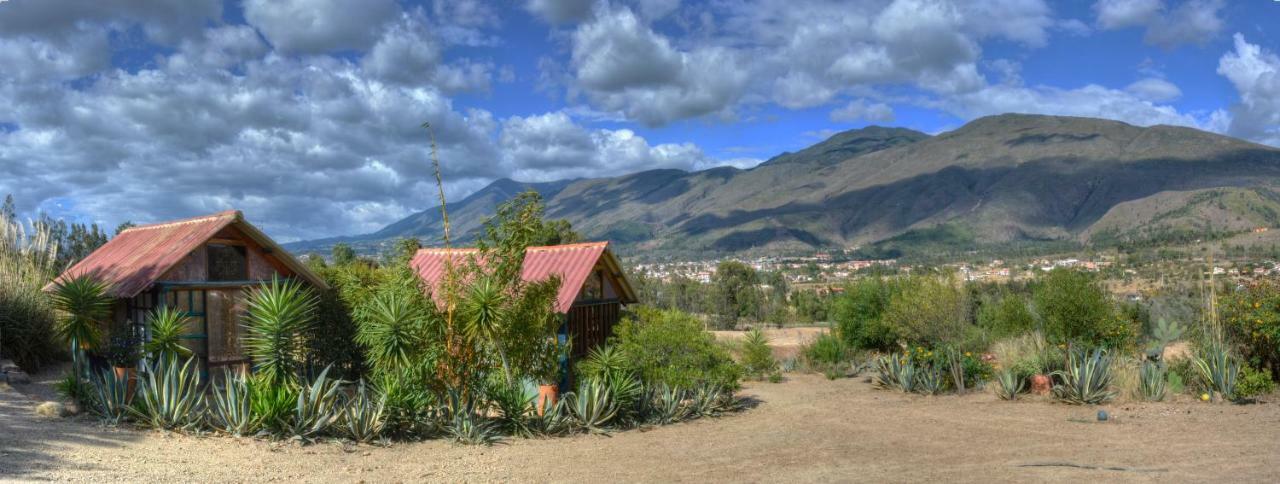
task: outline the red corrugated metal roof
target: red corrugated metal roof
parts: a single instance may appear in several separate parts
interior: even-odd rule
[[[324,282],[262,233],[245,221],[239,211],[232,210],[204,216],[134,227],[121,232],[104,245],[63,273],[57,281],[88,274],[103,282],[110,284],[112,296],[128,299],[144,291],[190,253],[225,228],[235,224],[262,246],[271,248],[272,255],[310,282],[323,287]],[[52,289],[52,282],[45,290]]]
[[[627,303],[635,302],[634,294],[618,267],[617,261],[608,250],[607,241],[553,246],[539,246],[527,248],[521,276],[523,280],[531,282],[548,280],[553,274],[562,278],[556,305],[557,311],[567,312],[577,297],[584,283],[597,263],[603,257],[620,281],[623,301]],[[465,264],[468,256],[476,255],[477,249],[447,249],[425,248],[419,250],[411,262],[412,266],[429,286],[435,286],[443,279],[446,259],[456,265]]]

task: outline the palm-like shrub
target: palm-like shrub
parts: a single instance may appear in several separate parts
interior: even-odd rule
[[[250,384],[248,376],[224,368],[224,377],[221,385],[213,385],[212,392],[214,400],[210,413],[212,426],[231,435],[239,437],[253,434],[258,428],[257,423],[253,417]]]
[[[374,368],[383,369],[396,369],[405,368],[412,364],[424,341],[423,331],[427,320],[427,313],[420,304],[403,291],[397,290],[386,290],[375,295],[359,308],[356,315],[359,325],[356,340],[364,349]]]
[[[579,385],[576,392],[570,393],[564,396],[577,428],[592,433],[608,433],[606,427],[619,412],[606,382],[594,379],[584,379]]]
[[[206,400],[199,384],[199,377],[194,357],[182,362],[171,359],[159,360],[140,377],[137,401],[130,409],[141,421],[155,428],[170,430],[189,430],[197,428],[204,420]]]
[[[165,306],[151,312],[147,317],[147,322],[150,332],[150,338],[145,345],[145,350],[155,358],[173,358],[190,356],[191,351],[182,344],[182,339],[190,319],[185,313],[170,307]]]
[[[71,345],[75,375],[79,377],[85,374],[81,355],[82,349],[95,347],[100,343],[102,323],[108,319],[110,315],[112,301],[109,295],[109,286],[88,275],[82,275],[66,280],[60,280],[55,283],[53,297],[54,305],[62,314],[55,327],[55,334]]]
[[[1145,361],[1140,369],[1140,388],[1143,398],[1149,401],[1161,401],[1165,398],[1167,385],[1166,372],[1160,365],[1151,361]]]
[[[301,441],[306,442],[330,428],[342,415],[342,408],[339,404],[339,398],[341,389],[339,380],[328,377],[329,368],[325,368],[313,381],[299,389],[293,415],[288,424],[287,430],[292,437]]]
[[[1116,397],[1116,392],[1110,390],[1114,375],[1111,368],[1114,358],[1104,349],[1099,348],[1089,351],[1074,349],[1069,352],[1067,368],[1053,373],[1063,382],[1053,387],[1053,394],[1060,400],[1075,404],[1101,404]]]
[[[133,394],[129,390],[128,377],[117,377],[116,373],[110,369],[106,369],[92,379],[95,395],[93,399],[93,411],[104,420],[113,425],[117,425],[129,415],[129,405],[133,398]]]
[[[514,384],[514,377],[507,355],[504,337],[508,330],[510,312],[508,305],[510,300],[509,289],[500,283],[493,277],[481,276],[469,287],[461,302],[459,314],[462,318],[462,331],[469,339],[487,344],[495,350],[502,366],[503,373],[508,384]]]
[[[746,374],[757,379],[762,379],[778,370],[778,363],[774,357],[767,337],[758,329],[754,329],[747,333],[741,344],[741,363]]]
[[[1231,354],[1226,345],[1220,342],[1211,341],[1202,348],[1201,355],[1193,360],[1205,387],[1217,393],[1227,400],[1232,400],[1236,398],[1236,388],[1241,369],[1240,364]]]
[[[364,381],[360,380],[354,395],[343,410],[340,424],[343,431],[349,438],[360,443],[369,443],[381,436],[386,423],[385,412],[386,395],[371,395]]]
[[[997,396],[1003,400],[1015,400],[1018,394],[1023,391],[1025,384],[1025,380],[1009,367],[1000,371],[996,374],[997,388]]]
[[[299,355],[303,334],[311,325],[317,303],[311,291],[299,282],[294,280],[286,281],[273,277],[272,281],[248,292],[247,309],[244,326],[246,331],[243,337],[244,347],[255,363],[255,372],[272,382],[288,382],[295,381],[299,366]]]

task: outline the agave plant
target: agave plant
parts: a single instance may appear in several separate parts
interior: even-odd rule
[[[563,434],[567,432],[571,429],[571,420],[568,415],[568,411],[565,399],[561,399],[556,402],[546,407],[541,415],[535,413],[529,417],[528,424],[530,428],[535,435],[546,436],[554,436]]]
[[[1015,371],[1006,368],[997,373],[997,396],[1004,400],[1015,400],[1018,394],[1023,391],[1025,384],[1025,380],[1020,377]]]
[[[675,423],[688,417],[690,412],[689,408],[685,403],[686,392],[677,387],[663,385],[656,388],[652,397],[653,403],[653,411],[650,419],[653,423],[664,425]]]
[[[237,437],[252,435],[258,428],[258,422],[254,418],[251,402],[251,393],[249,380],[247,376],[224,368],[224,375],[221,385],[212,385],[212,391],[214,401],[210,411],[212,427]]]
[[[534,435],[534,429],[530,426],[529,415],[533,414],[535,402],[538,396],[537,387],[530,382],[525,381],[512,385],[501,382],[491,384],[487,390],[486,395],[496,408],[500,424],[510,434],[528,437]]]
[[[921,367],[915,372],[916,376],[916,382],[913,388],[918,392],[927,395],[936,395],[942,392],[944,384],[944,380],[943,371],[935,365],[926,365]]]
[[[129,410],[140,420],[155,428],[171,430],[191,430],[197,428],[204,420],[206,401],[199,384],[199,377],[194,357],[190,358],[180,365],[177,360],[163,359],[158,361],[139,378],[139,392],[135,403]]]
[[[301,336],[311,325],[318,302],[310,290],[297,281],[283,281],[273,276],[272,280],[248,292],[243,341],[246,351],[255,363],[255,373],[274,382],[295,382],[298,365]]]
[[[1099,348],[1089,351],[1074,349],[1069,352],[1067,368],[1053,373],[1064,382],[1053,387],[1054,396],[1066,402],[1076,404],[1101,404],[1116,397],[1116,392],[1109,390],[1114,376],[1110,369],[1114,358],[1104,349]]]
[[[443,427],[447,436],[456,443],[467,445],[490,445],[498,441],[501,437],[500,429],[496,423],[489,420],[478,414],[476,410],[475,400],[466,397],[456,390],[449,390],[447,404],[443,411],[445,420]]]
[[[591,433],[607,433],[606,425],[617,415],[618,409],[607,384],[599,380],[587,378],[580,383],[576,392],[567,394],[565,398],[567,405],[575,420],[576,425],[581,429]]]
[[[190,356],[191,351],[182,344],[182,338],[190,319],[186,314],[166,306],[153,311],[147,316],[150,338],[145,345],[145,350],[155,358],[173,358]]]
[[[83,364],[82,349],[97,347],[101,338],[101,322],[106,320],[110,315],[112,301],[109,295],[110,286],[88,275],[82,275],[66,280],[59,280],[55,282],[53,294],[54,305],[62,314],[55,324],[55,334],[70,344],[76,378],[85,377],[86,371]]]
[[[948,347],[946,350],[947,363],[950,375],[955,388],[958,393],[964,394],[966,390],[964,360],[963,353],[954,347]]]
[[[1143,398],[1149,401],[1162,401],[1166,395],[1166,371],[1157,363],[1150,361],[1145,361],[1140,369],[1140,388]]]
[[[877,360],[878,375],[876,381],[878,387],[896,389],[905,393],[910,393],[914,391],[917,380],[916,376],[917,368],[909,356],[901,356],[895,353],[882,357]]]
[[[108,369],[95,376],[92,380],[95,396],[92,400],[94,412],[111,425],[117,425],[126,418],[129,413],[129,406],[133,396],[131,392],[127,376],[118,377],[114,371]]]
[[[1217,393],[1224,399],[1229,400],[1235,399],[1237,382],[1240,374],[1240,364],[1230,353],[1226,345],[1219,342],[1211,342],[1202,349],[1202,354],[1193,360],[1198,370],[1204,386]]]
[[[325,431],[341,417],[341,408],[338,401],[341,389],[339,380],[329,378],[327,374],[331,367],[327,367],[309,384],[301,387],[297,395],[296,403],[292,417],[286,429],[292,437],[304,442]]]
[[[374,367],[382,369],[398,369],[410,366],[423,341],[423,328],[427,320],[427,312],[401,291],[389,290],[375,295],[358,309],[355,317],[360,322],[356,340],[365,350]]]
[[[723,387],[713,384],[702,384],[692,392],[689,410],[689,415],[695,417],[714,417],[731,410],[732,402],[732,396]]]
[[[371,443],[381,435],[386,423],[385,413],[386,395],[371,396],[363,380],[361,380],[354,395],[342,412],[341,427],[348,437],[359,443]]]

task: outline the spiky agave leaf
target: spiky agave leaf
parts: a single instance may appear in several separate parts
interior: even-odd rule
[[[530,416],[535,413],[535,405],[538,395],[537,387],[530,382],[521,382],[514,385],[508,385],[503,380],[489,385],[486,391],[486,395],[498,412],[499,423],[511,434],[526,437],[532,436],[535,432],[530,423]]]
[[[1236,387],[1240,372],[1240,363],[1233,357],[1226,345],[1220,342],[1211,342],[1202,349],[1201,354],[1193,360],[1198,370],[1203,383],[1207,387],[1221,395],[1225,400],[1234,400],[1236,396]]]
[[[943,371],[935,365],[924,365],[915,372],[916,379],[915,390],[926,395],[936,395],[942,392],[944,381]]]
[[[142,421],[156,428],[170,430],[190,430],[198,428],[204,420],[206,401],[199,384],[199,377],[195,364],[195,358],[189,358],[183,363],[170,359],[160,359],[139,378],[139,392],[134,405],[129,410]]]
[[[341,416],[341,410],[338,399],[341,388],[339,380],[328,378],[327,374],[331,367],[326,367],[311,383],[301,387],[297,397],[294,413],[287,429],[292,437],[301,441],[306,442],[330,428]]]
[[[675,423],[688,417],[690,413],[690,408],[685,402],[688,393],[678,387],[672,387],[664,384],[656,388],[653,397],[654,402],[651,422],[662,425]]]
[[[361,380],[358,384],[354,397],[349,401],[342,414],[341,426],[348,437],[359,443],[369,443],[381,436],[386,423],[385,413],[386,401],[386,396],[380,394],[374,395],[366,387],[365,381]]]
[[[917,367],[909,355],[903,356],[895,353],[877,359],[877,365],[878,375],[876,381],[878,387],[896,389],[905,393],[910,393],[915,391]]]
[[[618,409],[607,384],[597,379],[584,379],[579,385],[577,391],[566,395],[565,400],[578,428],[591,433],[608,433],[606,426],[617,415]]]
[[[1145,361],[1140,369],[1140,388],[1143,398],[1149,401],[1161,401],[1165,398],[1167,381],[1166,380],[1166,371],[1158,364],[1151,361]]]
[[[1018,394],[1022,392],[1025,386],[1025,380],[1021,378],[1011,369],[1006,368],[997,373],[997,395],[1004,400],[1015,400]]]
[[[212,427],[237,437],[251,435],[258,430],[258,423],[254,416],[251,401],[251,391],[248,377],[240,373],[224,368],[224,375],[221,385],[213,385],[211,392],[214,397],[214,404],[210,410]]]
[[[1073,349],[1069,354],[1067,369],[1052,373],[1062,380],[1063,384],[1053,386],[1053,393],[1058,399],[1075,404],[1101,404],[1116,397],[1116,392],[1109,390],[1114,376],[1111,370],[1111,365],[1114,359],[1105,349],[1099,348],[1091,351]]]
[[[129,406],[134,396],[129,390],[128,377],[118,377],[112,369],[106,369],[93,377],[92,382],[96,397],[92,400],[94,412],[110,425],[117,425],[129,415]]]

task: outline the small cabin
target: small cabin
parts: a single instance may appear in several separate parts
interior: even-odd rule
[[[246,288],[256,286],[275,277],[299,279],[319,288],[326,288],[324,281],[258,229],[247,222],[240,211],[226,211],[206,216],[134,227],[125,230],[60,276],[59,281],[87,275],[109,285],[109,293],[114,299],[111,325],[129,325],[145,338],[149,337],[146,324],[147,314],[160,307],[176,308],[189,318],[187,331],[183,338],[186,347],[198,358],[202,375],[208,376],[210,367],[246,365],[250,362],[240,343],[241,316],[245,310],[244,293]],[[103,328],[103,334],[109,334],[110,328]]]
[[[634,290],[625,276],[617,259],[609,249],[607,241],[550,246],[527,247],[521,275],[522,279],[529,282],[544,281],[557,275],[561,282],[555,305],[556,311],[564,315],[564,322],[560,334],[572,340],[570,360],[575,361],[583,357],[592,349],[604,344],[613,333],[613,329],[620,319],[623,305],[637,302]],[[412,267],[429,287],[437,285],[444,277],[446,260],[461,264],[468,257],[477,253],[477,249],[450,249],[424,248],[417,252],[411,263]]]

